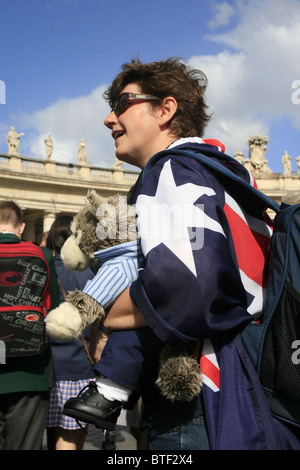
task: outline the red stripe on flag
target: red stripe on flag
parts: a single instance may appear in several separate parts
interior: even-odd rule
[[[266,287],[266,279],[263,279],[265,263],[266,263],[266,257],[268,252],[270,239],[266,236],[252,230],[246,222],[226,203],[224,209],[230,225],[232,235],[237,257],[239,268],[251,279],[262,287]]]
[[[216,139],[204,139],[204,142],[210,145],[212,145],[218,147],[223,154],[225,151],[225,145],[221,142]]]
[[[203,375],[207,376],[220,390],[220,371],[206,356],[202,355],[200,361],[200,369]]]

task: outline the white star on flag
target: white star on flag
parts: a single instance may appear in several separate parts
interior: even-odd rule
[[[214,190],[208,187],[197,185],[192,183],[188,183],[178,186],[175,183],[170,159],[164,165],[161,171],[155,196],[139,195],[136,202],[137,224],[143,252],[145,257],[153,248],[162,243],[169,249],[186,265],[195,276],[197,276],[193,253],[193,249],[199,249],[203,247],[204,228],[220,233],[225,236],[222,226],[217,222],[204,213],[204,204],[193,205],[203,195],[211,196],[215,195]],[[194,228],[194,240],[192,240],[189,229]]]

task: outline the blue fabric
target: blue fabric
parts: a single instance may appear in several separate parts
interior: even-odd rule
[[[253,318],[247,310],[253,299],[242,283],[230,230],[224,210],[225,198],[224,185],[206,168],[198,162],[178,155],[174,157],[164,157],[147,172],[143,171],[133,191],[131,202],[145,202],[149,198],[156,198],[156,202],[164,202],[168,207],[168,201],[158,187],[161,175],[166,167],[174,180],[168,187],[171,200],[175,190],[184,190],[188,184],[192,191],[199,187],[199,198],[193,202],[203,204],[207,220],[214,221],[207,229],[205,244],[193,252],[193,260],[185,258],[168,246],[168,240],[150,244],[146,237],[141,240],[145,263],[137,281],[132,284],[130,291],[132,299],[142,312],[152,330],[161,342],[191,342],[207,337],[211,337],[220,368],[221,389],[215,392],[204,383],[203,390],[204,410],[212,449],[256,450],[261,449],[299,449],[299,442],[291,433],[271,416],[257,375],[238,335],[234,334],[235,329]],[[152,361],[142,363],[148,374],[148,379],[143,374],[141,378],[145,421],[151,437],[162,433],[176,425],[187,423],[200,416],[199,397],[193,403],[171,404],[157,395],[155,380],[158,364],[157,349],[150,344],[156,340],[150,337],[148,354],[153,353]],[[125,332],[120,349],[110,349],[114,341],[108,341],[102,363],[96,368],[107,373],[111,379],[120,380],[119,374],[131,373],[132,369],[139,361],[139,355],[143,354],[145,343],[140,343],[141,337],[135,336],[135,343],[126,341],[126,336],[130,340],[131,333]],[[215,148],[205,145],[192,145],[204,153],[208,153],[245,179],[250,179],[249,173],[231,157],[221,154]],[[253,205],[247,194],[243,194],[229,184],[227,189],[243,206],[251,216],[263,219],[263,206]],[[122,354],[122,346],[133,348],[127,356]],[[143,204],[141,203],[138,218],[144,218]],[[134,381],[140,378],[133,373]],[[128,356],[130,367],[125,363]],[[116,375],[108,369],[117,371]],[[188,428],[183,434],[189,434]]]
[[[194,260],[197,277],[184,264],[164,243],[157,243],[155,247],[147,253],[144,270],[140,272],[139,279],[132,284],[131,291],[146,318],[149,325],[162,341],[170,342],[179,341],[196,341],[200,338],[221,333],[252,319],[246,310],[253,299],[247,294],[241,280],[233,240],[224,210],[225,198],[224,187],[207,168],[195,160],[177,156],[164,156],[144,176],[143,171],[134,191],[137,207],[141,196],[155,199],[157,192],[158,182],[166,165],[170,160],[173,178],[177,189],[188,184],[192,187],[199,186],[199,197],[195,199],[194,204],[203,204],[206,216],[215,221],[217,227],[224,232],[204,228],[205,243],[201,249],[193,251]],[[262,219],[263,215],[260,207],[253,208],[246,195],[241,195],[240,201],[250,214]],[[227,167],[232,166],[234,170],[239,167],[236,161],[228,156],[226,162]],[[165,205],[172,201],[172,193],[168,199],[164,200]],[[214,192],[210,196],[204,192],[208,188]],[[202,302],[200,313],[198,306],[202,298],[206,301]],[[244,169],[244,179],[250,174]],[[221,153],[215,151],[215,159]],[[143,238],[141,244],[144,252]],[[238,194],[232,194],[238,199]],[[162,276],[157,275],[161,270]],[[216,298],[223,301],[216,302]],[[222,160],[226,157],[222,154]],[[204,152],[200,144],[200,149]]]
[[[155,450],[210,450],[209,440],[206,428],[205,421],[203,416],[200,416],[188,422],[174,427],[163,433],[158,434],[149,441],[149,450]]]
[[[101,374],[118,383],[132,390],[137,390],[141,393],[145,410],[143,417],[144,419],[144,424],[148,434],[151,438],[166,431],[180,423],[184,423],[197,417],[202,415],[203,411],[200,394],[193,401],[186,403],[177,402],[173,403],[163,397],[159,391],[155,384],[158,372],[159,358],[160,352],[163,344],[150,328],[145,327],[134,330],[115,331],[109,336],[100,361],[96,364],[95,369],[97,375]]]
[[[148,381],[147,374],[154,369],[156,370],[160,351],[162,344],[155,334],[148,327],[131,330],[116,331],[110,334],[105,347],[102,353],[101,360],[96,364],[95,369],[97,372],[122,385],[132,390],[140,388],[144,381]]]
[[[162,200],[167,206],[172,199],[175,191],[183,193],[187,187],[196,194],[195,187],[199,186],[199,200],[195,197],[194,204],[203,204],[207,223],[205,242],[200,250],[192,250],[197,277],[184,257],[165,241],[152,243],[146,238],[140,240],[145,257],[145,269],[140,271],[138,280],[133,283],[130,291],[133,300],[143,313],[150,327],[163,342],[192,341],[207,337],[212,339],[220,367],[220,389],[214,391],[205,383],[203,387],[204,406],[212,449],[234,449],[239,450],[299,448],[299,443],[287,429],[282,433],[271,415],[253,365],[242,344],[237,348],[231,332],[252,319],[248,311],[252,299],[241,281],[233,242],[224,212],[225,196],[224,189],[230,193],[252,217],[263,220],[264,205],[253,204],[249,195],[220,177],[216,179],[212,172],[195,160],[178,155],[174,156],[165,155],[151,167],[143,171],[133,191],[132,202],[136,202],[138,219],[144,220],[145,207],[153,201],[159,211]],[[215,149],[197,145],[200,152],[207,153],[250,182],[249,172],[230,157],[222,154]],[[163,193],[161,185],[163,171],[173,180],[165,185]],[[288,440],[282,438],[285,433]]]
[[[51,346],[53,358],[56,381],[65,380],[72,380],[91,379],[94,375],[93,368],[87,357],[82,341],[79,338],[77,341],[67,342],[62,342],[51,339]],[[55,266],[58,277],[66,293],[75,289],[82,290],[87,281],[93,278],[94,274],[90,268],[84,271],[69,271],[63,264],[60,255],[56,255],[54,259]],[[89,342],[89,328],[83,334],[88,346]],[[64,303],[64,296],[60,289],[60,301]]]

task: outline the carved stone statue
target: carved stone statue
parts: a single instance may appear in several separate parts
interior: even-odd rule
[[[235,153],[234,156],[234,157],[237,161],[243,165],[244,163],[244,153],[238,148]]]
[[[49,160],[50,160],[53,152],[53,142],[51,134],[49,134],[48,137],[45,138],[44,143],[45,141],[46,151],[46,159]]]
[[[282,163],[284,170],[284,176],[291,176],[292,167],[291,162],[291,156],[288,155],[287,151],[284,151],[284,153],[282,156]]]
[[[122,161],[117,158],[115,154],[115,161],[113,167],[113,169],[119,169],[121,167],[122,163]]]
[[[87,163],[87,157],[85,148],[85,144],[84,139],[81,139],[78,145],[78,164],[81,165],[86,165]]]
[[[265,154],[267,149],[267,145],[270,137],[264,137],[260,134],[257,136],[253,136],[248,140],[249,148],[249,159],[245,160],[245,166],[250,172],[255,171],[261,173],[272,173],[272,170],[268,167],[267,162],[265,158]]]
[[[298,170],[298,174],[300,177],[300,155],[295,159],[296,161]]]
[[[8,133],[7,137],[8,151],[8,155],[18,155],[18,150],[20,142],[20,137],[24,135],[23,133],[18,134],[13,126],[11,126],[10,130]]]

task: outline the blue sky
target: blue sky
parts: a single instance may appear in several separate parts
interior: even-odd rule
[[[1,39],[0,44],[0,103],[0,132],[0,152],[7,153],[6,137],[11,125],[24,134],[20,143],[19,154],[36,158],[45,158],[44,138],[51,132],[54,143],[53,160],[77,163],[77,146],[81,138],[85,139],[88,162],[94,166],[111,167],[114,161],[114,147],[110,132],[102,123],[109,110],[101,95],[119,71],[122,64],[139,55],[142,61],[162,60],[172,56],[179,56],[187,63],[204,71],[208,78],[207,102],[214,117],[206,132],[206,138],[218,138],[224,142],[227,153],[232,155],[239,147],[248,158],[248,138],[259,133],[270,137],[266,156],[270,168],[276,172],[282,172],[281,157],[285,150],[292,156],[293,171],[297,170],[295,159],[300,155],[300,72],[299,57],[300,35],[300,0],[246,0],[228,1],[206,0],[132,0],[111,2],[103,0],[0,0]]]

